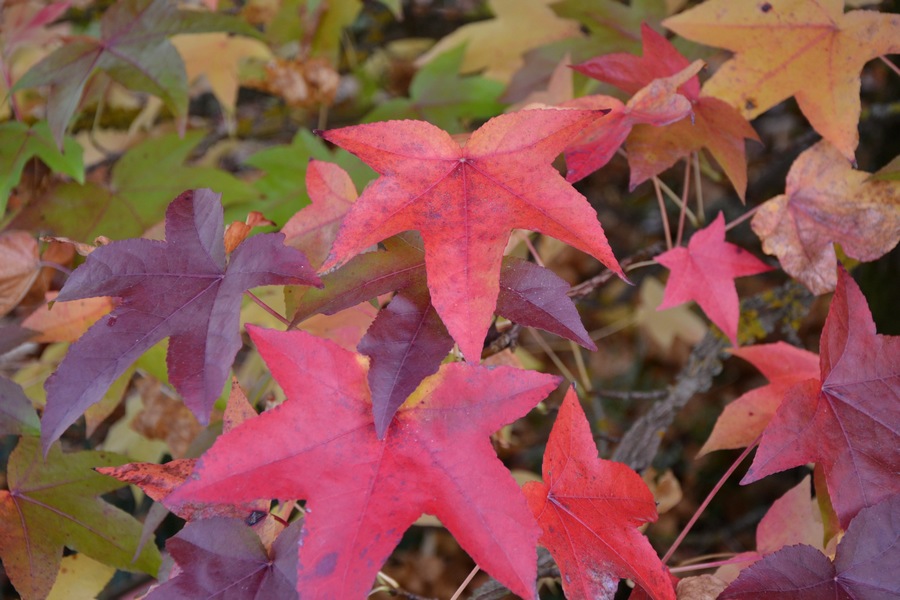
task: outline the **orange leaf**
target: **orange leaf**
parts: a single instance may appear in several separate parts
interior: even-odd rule
[[[847,159],[852,160],[858,143],[857,127],[860,115],[860,71],[866,62],[878,56],[900,52],[900,16],[868,11],[854,11],[844,14],[842,0],[773,0],[769,2],[736,2],[732,0],[709,0],[699,6],[664,21],[664,25],[685,38],[708,45],[727,49],[735,53],[734,58],[723,65],[704,87],[704,93],[719,98],[740,109],[746,118],[753,118],[793,95],[810,123],[821,135],[834,144]]]
[[[112,299],[108,297],[96,297],[55,303],[51,310],[48,305],[42,306],[24,320],[22,326],[41,334],[33,340],[40,343],[67,342],[72,342],[76,340],[94,323],[101,317],[111,311],[114,305]],[[53,300],[59,292],[51,292],[47,294],[48,302]]]
[[[846,255],[861,261],[877,260],[900,242],[900,182],[869,180],[869,173],[852,169],[840,152],[823,140],[800,155],[793,164],[787,178],[786,193],[771,199],[761,206],[751,223],[753,230],[761,239],[765,253],[777,256],[784,270],[800,281],[817,295],[832,291],[836,286],[835,253],[833,243],[840,243]]]

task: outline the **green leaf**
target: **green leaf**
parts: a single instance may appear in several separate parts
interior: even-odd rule
[[[173,133],[145,141],[126,152],[113,168],[108,187],[95,183],[62,185],[27,206],[13,221],[14,227],[47,231],[74,239],[90,241],[100,234],[115,239],[139,237],[149,228],[162,220],[167,204],[184,190],[205,187],[223,194],[223,203],[226,207],[226,218],[242,220],[259,194],[251,185],[216,167],[185,166],[184,162],[204,137],[203,132],[190,132],[182,138]]]
[[[47,109],[50,128],[57,143],[61,145],[66,127],[77,108],[88,79],[98,70],[104,71],[115,80],[129,88],[159,96],[177,116],[186,115],[188,106],[188,91],[185,69],[182,59],[168,38],[176,33],[197,33],[223,30],[257,37],[258,33],[246,23],[233,17],[207,12],[178,10],[175,3],[168,0],[120,0],[104,14],[100,24],[100,38],[78,38],[59,48],[35,65],[18,81],[12,91],[44,85],[50,86]]]
[[[145,545],[136,559],[132,560],[141,536],[142,524],[127,513],[101,500],[98,496],[122,487],[123,483],[113,478],[97,474],[92,468],[102,466],[118,466],[129,462],[126,457],[103,452],[81,452],[64,455],[57,444],[51,447],[46,460],[42,457],[38,438],[24,437],[10,456],[7,475],[9,491],[0,491],[0,557],[11,581],[24,600],[43,598],[48,594],[58,573],[64,546],[123,570],[142,571],[155,576],[160,564],[159,550],[152,544]]]
[[[356,157],[343,150],[332,153],[322,140],[307,130],[300,130],[289,145],[274,146],[253,154],[244,162],[248,165],[264,171],[264,175],[255,181],[253,186],[261,198],[260,204],[255,208],[279,226],[283,226],[291,216],[310,203],[306,190],[305,178],[309,160],[316,159],[336,163],[349,173],[357,189],[361,189],[376,176],[375,172]]]
[[[465,46],[461,45],[440,55],[428,63],[415,75],[410,86],[410,97],[393,99],[379,105],[364,118],[363,122],[406,119],[425,120],[452,133],[459,133],[466,129],[461,121],[469,119],[485,119],[500,113],[505,106],[498,101],[504,90],[504,84],[478,76],[459,77],[459,72],[465,53]]]
[[[24,123],[12,121],[0,124],[0,217],[4,213],[10,191],[18,182],[28,160],[36,156],[55,172],[68,175],[80,183],[84,181],[84,169],[82,157],[82,149],[72,138],[65,138],[62,153],[52,138],[48,124],[44,122],[38,122],[30,127]]]

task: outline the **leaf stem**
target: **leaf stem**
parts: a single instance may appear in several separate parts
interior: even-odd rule
[[[279,313],[265,302],[250,291],[249,290],[245,292],[251,299],[268,313],[274,317],[280,322],[289,328],[291,325],[290,321]]]
[[[658,180],[662,190],[669,199],[677,206],[681,208],[682,204],[681,199],[667,184],[661,180]],[[686,216],[693,226],[699,228],[700,224],[700,220],[696,214],[691,210],[689,206],[685,206]]]
[[[900,69],[894,63],[889,60],[883,55],[877,57],[884,63],[896,74],[900,77]]]
[[[726,232],[739,225],[745,221],[753,216],[754,214],[764,205],[760,204],[751,209],[725,226],[725,230]]]
[[[668,561],[697,521],[705,509],[727,480],[750,453],[759,443],[761,437],[761,433],[738,457],[730,467],[726,471],[710,492],[691,518],[662,559],[663,565]]]
[[[451,600],[458,600],[462,593],[471,581],[480,570],[480,568],[477,564],[468,575],[459,587],[454,593],[450,599]]]
[[[579,375],[579,379],[582,385],[587,392],[591,392],[593,390],[590,379],[588,374],[583,356],[581,352],[581,348],[573,341],[569,339],[569,345],[575,360],[577,370]]]
[[[684,565],[677,567],[670,568],[669,571],[674,574],[675,573],[687,572],[699,570],[709,569],[732,564],[738,564],[748,562],[746,557],[739,558],[734,555],[730,558],[722,561],[702,562]]]
[[[691,177],[691,165],[692,161],[689,157],[685,163],[685,171],[684,176],[678,227],[675,245],[677,246],[681,246],[683,236],[686,210],[687,198],[690,189]]]
[[[540,333],[529,326],[527,329],[531,335],[536,341],[541,348],[548,356],[557,368],[567,380],[571,382],[576,381],[576,378],[573,373],[569,370],[556,353],[549,345]]]
[[[700,166],[699,153],[694,151],[693,157],[695,180],[695,190],[698,220],[701,225],[705,221],[704,214],[704,199],[702,191],[702,187],[700,184],[701,179],[700,178],[701,173]]]
[[[664,228],[667,250],[671,250],[673,248],[673,244],[668,217],[663,197],[660,186],[661,182],[658,177],[653,176],[653,182],[655,191]]]
[[[529,235],[524,235],[524,242],[529,251],[533,257],[537,266],[544,267],[545,265],[541,257],[536,248],[533,244],[531,240]]]

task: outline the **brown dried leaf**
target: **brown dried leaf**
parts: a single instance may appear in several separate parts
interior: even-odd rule
[[[15,308],[28,291],[40,272],[38,244],[29,232],[14,230],[0,233],[0,317]]]

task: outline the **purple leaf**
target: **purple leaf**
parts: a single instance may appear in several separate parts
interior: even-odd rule
[[[896,598],[900,595],[900,580],[895,572],[900,561],[900,496],[896,495],[872,507],[861,510],[851,522],[845,535],[837,547],[834,563],[817,549],[807,545],[789,546],[769,555],[742,571],[740,575],[720,596],[720,600],[771,597],[793,600],[815,600],[822,598],[861,600]]]
[[[179,574],[154,589],[146,596],[147,600],[192,600],[196,598],[221,598],[229,600],[297,599],[296,583],[297,577],[298,547],[303,521],[295,521],[279,535],[268,555],[256,533],[240,519],[217,517],[192,522],[167,542],[166,547],[182,570]]]
[[[99,296],[119,296],[123,301],[108,317],[100,320],[72,345],[58,370],[46,381],[47,403],[43,418],[43,442],[45,449],[91,405],[98,401],[111,383],[151,346],[170,336],[167,360],[170,380],[200,421],[205,422],[226,381],[233,359],[242,345],[238,329],[241,295],[249,288],[264,285],[321,285],[302,253],[283,245],[283,234],[264,234],[247,239],[233,252],[227,267],[223,239],[223,215],[219,194],[203,189],[185,192],[168,206],[166,224],[166,242],[138,239],[113,242],[94,251],[69,279],[57,299],[63,301]]]

